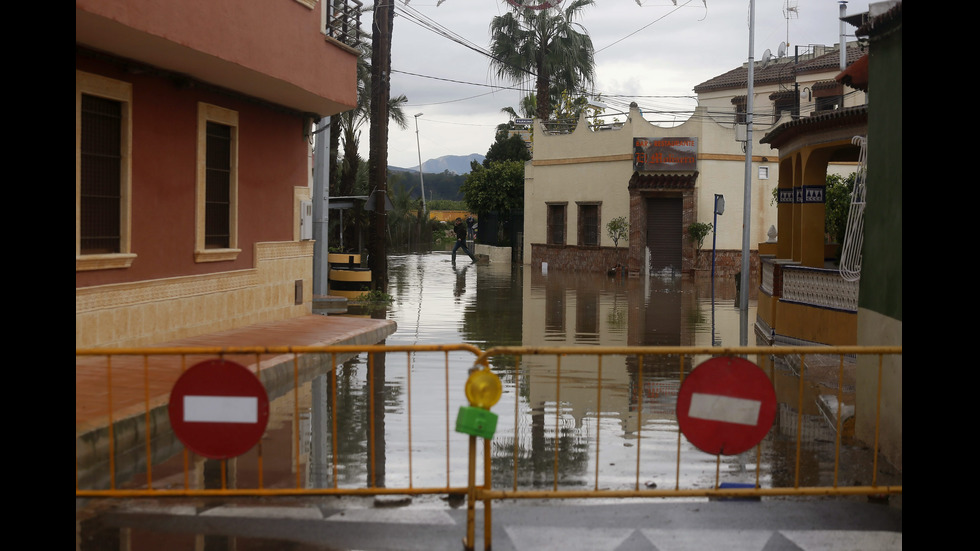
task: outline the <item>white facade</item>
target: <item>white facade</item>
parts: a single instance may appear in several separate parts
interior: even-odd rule
[[[584,116],[571,134],[553,134],[537,121],[533,126],[534,156],[525,169],[525,209],[523,262],[529,265],[543,260],[534,258],[535,245],[548,244],[549,205],[565,205],[565,247],[613,247],[605,226],[611,220],[624,215],[631,223],[630,239],[646,242],[646,225],[647,217],[636,214],[638,201],[654,196],[681,194],[673,188],[651,184],[639,191],[630,189],[631,179],[646,177],[660,178],[676,176],[694,183],[685,193],[682,234],[685,250],[685,271],[696,264],[694,246],[686,236],[687,226],[696,221],[718,225],[715,232],[704,239],[703,250],[710,250],[714,239],[716,250],[741,254],[746,163],[744,145],[744,108],[746,68],[742,67],[698,85],[699,106],[685,123],[667,128],[648,123],[634,104],[625,123],[593,130]],[[792,120],[796,97],[802,95],[798,110],[804,116],[840,101],[833,79],[840,71],[837,49],[823,55],[800,60],[785,58],[756,69],[751,180],[750,248],[754,251],[760,242],[767,242],[769,228],[777,225],[773,189],[777,186],[778,152],[757,141],[778,124]],[[696,139],[696,164],[681,171],[647,172],[634,170],[634,138],[680,138]],[[599,243],[580,243],[582,222],[579,217],[582,204],[599,204]],[[630,271],[646,272],[650,252],[630,245]],[[862,92],[849,92],[842,97],[844,106],[863,105],[866,100]],[[724,214],[714,218],[715,195],[723,195],[725,202]],[[850,173],[851,167],[832,167],[831,171]],[[849,56],[857,58],[857,48],[849,48]],[[579,253],[589,254],[590,248],[580,249]]]

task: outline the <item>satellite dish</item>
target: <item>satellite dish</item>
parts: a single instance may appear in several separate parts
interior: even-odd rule
[[[771,51],[768,49],[766,49],[762,57],[762,67],[765,68],[769,63],[772,57]]]
[[[787,44],[786,42],[781,42],[778,48],[777,53],[777,57],[781,58],[781,57],[785,56],[786,52]]]

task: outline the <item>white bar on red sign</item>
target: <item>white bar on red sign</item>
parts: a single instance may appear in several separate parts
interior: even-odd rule
[[[758,424],[759,413],[761,408],[761,401],[719,395],[692,393],[691,401],[688,415],[692,418],[754,426]]]
[[[204,396],[186,395],[184,399],[184,422],[191,422],[254,423],[258,423],[258,401],[256,397],[236,396]]]

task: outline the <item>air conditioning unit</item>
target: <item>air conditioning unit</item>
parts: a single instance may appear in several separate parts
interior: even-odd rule
[[[309,240],[313,239],[313,206],[312,201],[306,200],[301,201],[300,222],[300,240]]]

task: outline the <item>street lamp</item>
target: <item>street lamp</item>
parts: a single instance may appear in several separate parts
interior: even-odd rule
[[[419,172],[421,191],[422,203],[423,209],[423,213],[427,213],[424,189],[424,184],[421,158],[419,137],[418,124],[418,117],[423,115],[423,113],[418,113],[414,115],[415,119],[417,143],[418,156],[419,164]]]

